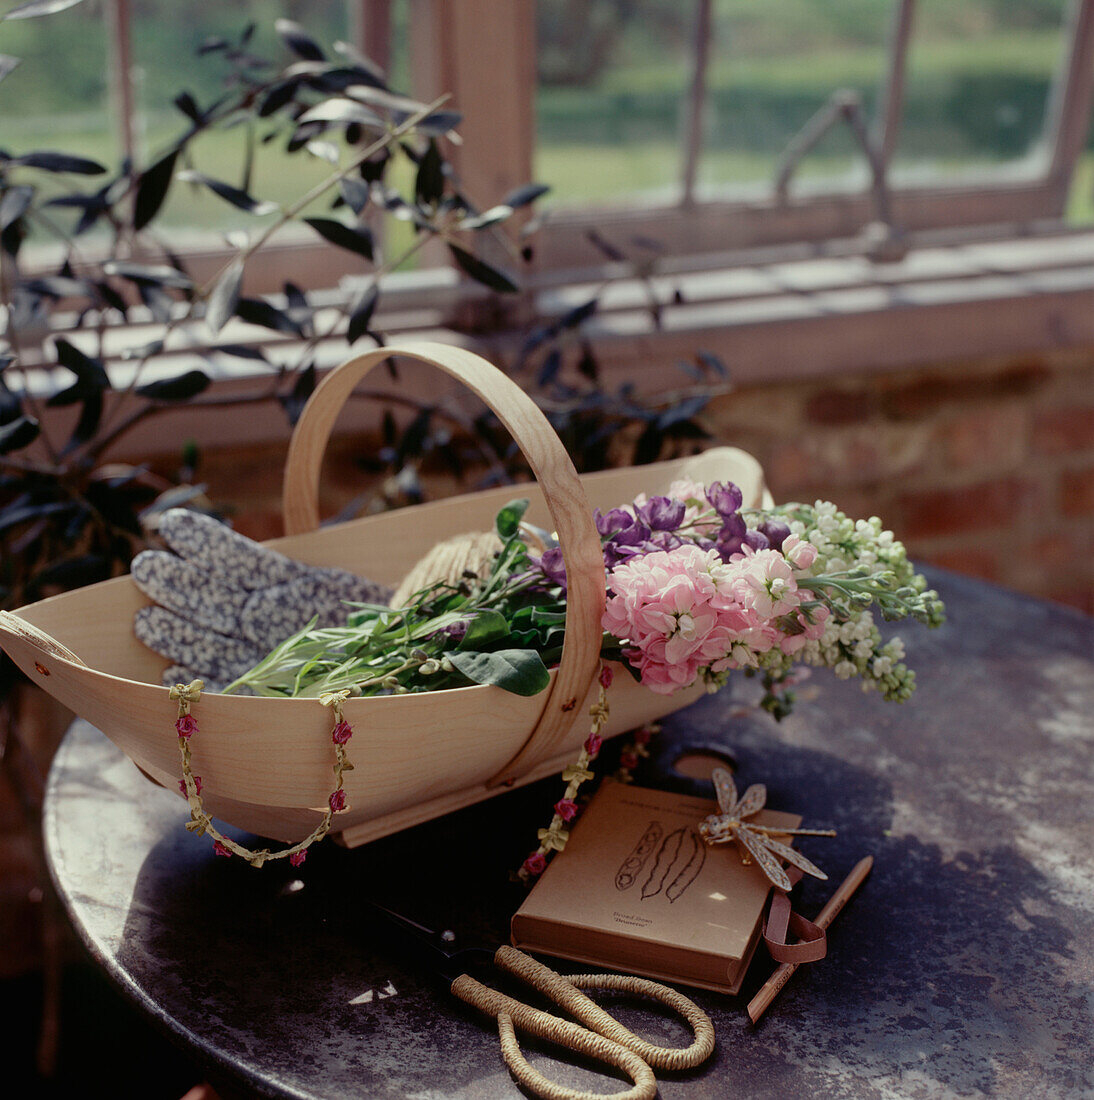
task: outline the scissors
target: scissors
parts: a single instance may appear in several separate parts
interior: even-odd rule
[[[454,931],[435,931],[373,901],[368,904],[413,940],[456,997],[497,1019],[503,1059],[518,1082],[545,1100],[601,1100],[601,1095],[563,1087],[540,1074],[523,1056],[515,1031],[541,1037],[624,1071],[634,1086],[626,1092],[603,1095],[603,1100],[654,1100],[658,1088],[653,1069],[681,1070],[697,1067],[709,1057],[715,1046],[714,1028],[708,1015],[687,997],[660,983],[630,975],[602,973],[563,976],[514,947],[460,947]],[[694,1037],[690,1046],[679,1048],[658,1046],[636,1036],[583,992],[590,988],[630,993],[658,1001],[687,1023]],[[585,1027],[531,1006],[487,986],[466,972],[486,962],[523,981],[578,1019]]]

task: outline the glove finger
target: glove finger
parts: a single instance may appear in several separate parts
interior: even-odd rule
[[[192,622],[161,607],[141,608],[134,616],[134,632],[141,642],[165,658],[195,671],[198,678],[215,682],[230,683],[254,666],[267,655],[268,649],[236,637],[230,637],[196,626]]]
[[[387,603],[391,590],[341,570],[315,568],[305,575],[286,584],[257,591],[249,596],[239,616],[240,634],[251,641],[271,649],[282,641],[305,627],[312,617],[318,617],[318,627],[343,626],[352,608],[346,605],[353,602]]]
[[[238,636],[240,614],[247,598],[247,592],[189,561],[164,551],[142,551],[131,562],[131,573],[137,586],[156,603],[201,627],[205,627],[223,635]]]
[[[286,582],[306,572],[309,567],[242,536],[224,524],[204,514],[185,509],[170,509],[161,516],[158,531],[170,547],[182,557],[225,578],[230,582],[251,590]]]

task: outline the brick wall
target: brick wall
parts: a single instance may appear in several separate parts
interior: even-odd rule
[[[1094,612],[1094,349],[982,361],[948,363],[919,370],[749,388],[719,400],[708,418],[718,437],[752,451],[764,465],[773,494],[778,500],[828,498],[854,516],[876,514],[905,541],[914,558]]]
[[[906,542],[914,558],[1094,612],[1094,349],[1030,356],[938,364],[923,369],[746,387],[713,403],[704,418],[718,441],[742,446],[760,458],[776,500],[829,498],[853,516],[877,514]],[[283,445],[229,450],[206,454],[201,474],[214,500],[234,507],[238,528],[258,539],[280,534],[279,497]],[[366,479],[352,460],[372,445],[367,439],[336,440],[324,471],[323,510],[330,515],[363,491]],[[458,491],[453,483],[427,481],[433,496]]]

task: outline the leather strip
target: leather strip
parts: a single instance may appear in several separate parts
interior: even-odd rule
[[[771,958],[780,963],[800,964],[822,960],[826,954],[826,933],[824,929],[792,910],[789,898],[785,892],[777,889],[773,892],[764,926],[763,937]],[[803,876],[798,868],[789,868],[789,875],[793,886]],[[788,930],[798,941],[791,944],[787,941]]]

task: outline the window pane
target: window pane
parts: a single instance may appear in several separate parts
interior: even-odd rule
[[[894,162],[895,180],[928,173],[936,177],[1018,161],[1035,150],[1043,132],[1045,109],[1051,82],[1062,56],[1061,28],[1069,0],[918,0],[907,67],[904,119]]]
[[[222,93],[229,67],[221,53],[197,54],[203,41],[219,35],[235,43],[249,22],[257,25],[247,48],[257,56],[282,62],[287,53],[273,27],[281,16],[295,20],[328,51],[335,41],[350,37],[345,0],[310,0],[306,3],[283,0],[255,0],[218,6],[199,0],[135,0],[132,21],[134,76],[138,119],[137,156],[146,164],[187,128],[186,120],[171,101],[185,89],[205,108]],[[218,234],[236,227],[254,227],[255,220],[200,187],[174,185],[158,221],[173,230],[175,246],[183,248],[215,230]],[[331,172],[329,163],[305,153],[285,155],[284,136],[266,145],[256,141],[251,190],[256,197],[281,203],[293,200]],[[192,147],[194,169],[237,186],[242,183],[248,141],[245,126],[202,133]],[[260,139],[272,126],[258,126],[255,136]]]
[[[678,196],[681,173],[681,122],[692,70],[693,4],[670,0],[645,0],[639,3],[614,0],[539,0],[537,7],[538,58],[536,178],[554,188],[552,198],[561,204],[604,203],[633,198],[672,200]]]
[[[0,37],[0,52],[21,59],[21,64],[0,83],[0,117],[3,121],[3,145],[13,154],[45,149],[69,152],[109,163],[115,158],[118,150],[110,109],[110,94],[106,75],[109,70],[107,38],[101,0],[89,0],[78,7],[50,16],[3,22]]]
[[[769,195],[781,155],[792,138],[840,89],[856,90],[862,97],[867,119],[872,117],[887,64],[887,42],[895,4],[890,0],[715,0],[704,126],[704,150],[699,173],[700,195],[708,198],[747,191]],[[850,178],[857,182],[868,177],[865,160],[845,122],[832,128],[794,171],[792,193]]]

